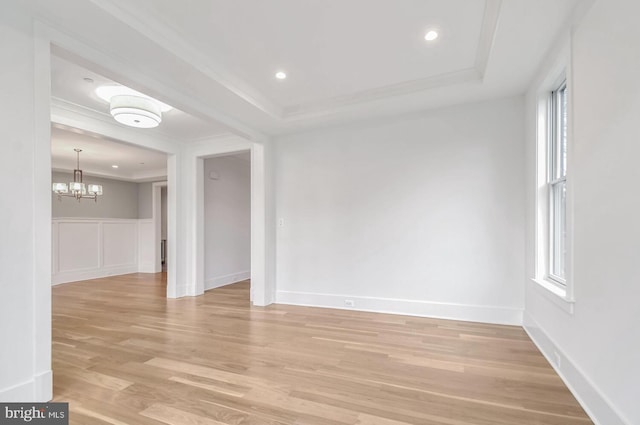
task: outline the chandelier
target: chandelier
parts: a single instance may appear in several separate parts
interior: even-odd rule
[[[60,201],[64,197],[72,197],[78,200],[78,202],[82,199],[92,199],[97,203],[97,197],[102,195],[103,193],[102,185],[92,184],[85,185],[83,182],[83,173],[79,165],[79,155],[82,150],[76,148],[75,151],[77,155],[77,167],[74,171],[74,180],[67,185],[66,183],[52,183],[52,191],[57,194]]]

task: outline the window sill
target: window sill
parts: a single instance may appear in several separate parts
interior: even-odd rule
[[[570,315],[574,315],[574,309],[575,301],[567,297],[566,290],[545,279],[530,278],[535,284],[536,291],[555,305]]]

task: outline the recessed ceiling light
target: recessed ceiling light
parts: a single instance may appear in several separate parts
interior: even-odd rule
[[[84,80],[84,81],[88,83],[92,83],[95,81],[92,78],[86,77],[82,79]]]
[[[120,167],[117,165],[112,165],[112,168],[116,169]]]
[[[275,74],[276,79],[283,80],[287,78],[287,76],[285,72],[280,71]]]
[[[433,30],[431,30],[427,32],[425,36],[425,40],[429,41],[433,41],[437,39],[439,35],[437,31]]]

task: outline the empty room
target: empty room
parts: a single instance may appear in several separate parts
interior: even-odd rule
[[[637,186],[640,182],[640,3],[630,0],[9,0],[0,2],[0,71],[3,76],[0,175],[12,190],[0,209],[0,423],[273,425],[639,425],[640,291],[640,202]]]

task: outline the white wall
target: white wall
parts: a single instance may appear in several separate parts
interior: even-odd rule
[[[4,197],[0,207],[0,321],[1,326],[0,345],[0,401],[48,401],[51,395],[50,336],[50,300],[49,283],[42,280],[42,271],[49,272],[50,262],[40,255],[37,238],[43,237],[50,232],[50,221],[43,222],[38,219],[50,215],[50,184],[36,185],[40,178],[47,182],[50,174],[50,155],[48,151],[38,153],[42,143],[48,143],[48,128],[37,124],[42,117],[42,108],[33,100],[41,82],[34,73],[34,43],[31,18],[17,13],[13,2],[0,2],[0,79],[2,86],[0,100],[0,115],[2,119],[0,130],[3,153],[0,157],[0,180],[11,183],[11,197]],[[45,322],[39,322],[42,317],[48,317],[49,328]],[[43,67],[42,72],[49,72],[44,63]]]
[[[513,98],[485,103],[454,107],[380,123],[370,123],[293,135],[279,138],[276,149],[277,220],[282,220],[277,236],[277,302],[338,307],[345,307],[345,299],[353,300],[356,308],[422,315],[505,323],[520,323],[524,297],[520,278],[524,272],[524,185],[523,178],[524,136],[522,98]]]
[[[58,195],[52,192],[52,218],[68,217],[101,218],[111,218],[134,219],[138,218],[138,183],[96,177],[85,175],[83,179],[85,183],[102,184],[104,194],[98,198],[97,202],[85,199],[79,202],[73,198],[65,197],[58,199]],[[73,181],[73,174],[64,172],[52,172],[52,181],[66,183]]]
[[[251,217],[250,200],[251,182],[250,161],[234,155],[211,158],[204,160],[204,198],[205,262],[205,290],[244,280],[250,278],[251,258]],[[214,178],[209,177],[212,172]]]
[[[640,307],[640,269],[638,265],[640,250],[640,201],[638,186],[640,179],[640,61],[639,47],[640,31],[636,18],[640,15],[640,3],[626,0],[600,0],[595,3],[573,34],[572,62],[573,116],[572,156],[568,171],[574,198],[573,221],[574,225],[573,280],[575,299],[574,314],[567,313],[553,302],[553,298],[527,279],[525,325],[545,353],[553,360],[556,353],[561,359],[557,369],[597,423],[601,425],[640,424],[639,384],[640,380]],[[528,97],[528,164],[535,162],[535,86]],[[533,191],[528,190],[528,246],[533,245]],[[528,259],[527,278],[533,277],[533,263],[531,255]],[[528,188],[533,189],[533,168],[529,165]]]

